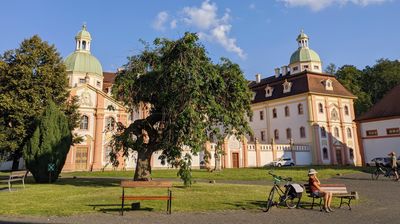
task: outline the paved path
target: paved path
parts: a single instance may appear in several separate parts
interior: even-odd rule
[[[98,224],[107,223],[107,224],[134,223],[164,224],[195,223],[237,224],[244,223],[248,224],[271,223],[277,224],[282,223],[305,223],[309,224],[318,223],[358,223],[363,224],[374,223],[400,223],[400,182],[396,182],[385,180],[371,181],[369,174],[355,174],[342,177],[333,178],[323,182],[336,183],[345,183],[349,190],[358,190],[361,199],[359,203],[353,206],[352,212],[344,208],[335,210],[335,212],[327,214],[321,212],[317,209],[312,210],[306,209],[297,209],[273,208],[270,212],[266,213],[256,210],[223,211],[217,212],[176,212],[171,215],[157,212],[135,211],[126,212],[123,218],[116,213],[97,213],[86,215],[63,217],[0,217],[0,224],[5,223],[72,223]]]

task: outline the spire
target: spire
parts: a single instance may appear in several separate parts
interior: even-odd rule
[[[86,23],[83,23],[82,28],[77,34],[75,37],[76,43],[76,51],[80,51],[90,53],[90,50],[91,36],[87,29]]]
[[[300,33],[297,38],[296,40],[298,43],[299,48],[308,48],[309,37],[305,34],[303,29],[301,29]]]

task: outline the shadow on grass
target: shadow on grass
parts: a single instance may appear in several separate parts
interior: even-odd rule
[[[118,213],[118,215],[120,214],[121,210],[121,204],[89,204],[86,206],[94,208],[93,209],[93,210],[97,210],[98,212],[107,213]],[[155,209],[148,207],[138,208],[132,209],[129,204],[125,204],[124,208],[124,212],[131,211],[152,211]]]
[[[35,224],[44,223],[39,221],[38,222],[26,221],[4,221],[0,220],[0,224]]]

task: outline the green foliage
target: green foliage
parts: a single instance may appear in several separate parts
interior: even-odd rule
[[[15,151],[20,154],[22,149],[26,142],[34,133],[36,126],[35,122],[42,114],[49,100],[54,101],[69,117],[69,126],[71,131],[76,126],[78,116],[76,99],[67,100],[69,94],[67,90],[67,77],[64,65],[62,59],[54,46],[43,41],[36,35],[23,41],[18,49],[7,51],[0,58],[0,151],[6,152]]]
[[[191,169],[192,159],[190,155],[191,154],[185,154],[184,158],[180,160],[179,160],[178,164],[179,170],[177,173],[177,174],[184,183],[184,186],[187,187],[191,187],[192,183],[192,171]]]
[[[171,162],[180,157],[183,146],[189,146],[193,152],[199,152],[208,138],[208,133],[213,133],[219,140],[230,134],[240,135],[251,131],[244,115],[250,115],[250,109],[251,93],[240,67],[227,59],[222,59],[219,64],[213,64],[202,45],[198,43],[197,34],[187,33],[180,40],[156,39],[154,43],[154,49],[147,45],[141,54],[130,57],[128,62],[116,78],[113,88],[113,94],[133,110],[145,105],[151,106],[150,114],[147,118],[137,120],[128,127],[119,126],[119,133],[114,138],[113,146],[116,152],[122,148],[126,156],[131,149],[137,151],[139,155],[145,153],[149,156],[155,151],[162,150],[160,158],[164,161]],[[135,178],[142,167],[143,163],[136,170]],[[145,161],[150,166],[149,162]]]
[[[38,122],[37,126],[31,138],[27,142],[26,146],[24,148],[24,157],[27,169],[31,172],[36,182],[43,183],[52,182],[56,181],[64,165],[66,157],[72,143],[72,135],[67,118],[61,110],[57,108],[54,102],[50,102],[48,106],[47,106],[43,116]],[[49,180],[48,164],[55,164],[55,168],[54,172],[51,172],[51,180]]]
[[[329,74],[335,74],[337,70],[337,68],[335,64],[331,63],[325,68],[325,72]]]
[[[400,62],[397,60],[391,61],[387,59],[379,59],[376,64],[371,67],[367,66],[362,70],[357,69],[355,66],[349,65],[345,65],[337,70],[336,75],[339,81],[358,98],[355,102],[355,107],[356,115],[359,115],[367,111],[372,105],[376,103],[391,89],[400,83]]]

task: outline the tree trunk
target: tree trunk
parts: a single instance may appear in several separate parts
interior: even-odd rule
[[[134,177],[134,181],[151,181],[151,157],[153,153],[153,152],[142,151],[138,151],[138,154],[136,166]]]

